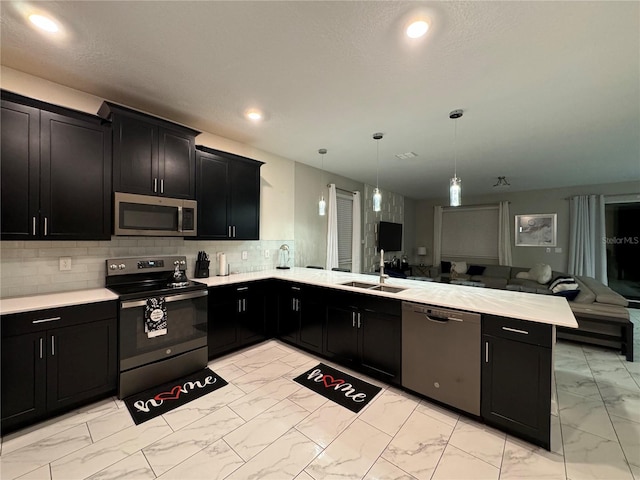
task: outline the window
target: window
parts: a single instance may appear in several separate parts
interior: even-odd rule
[[[441,248],[441,256],[446,259],[465,258],[492,259],[498,259],[499,206],[495,205],[488,206],[444,208],[442,213]]]
[[[338,246],[338,260],[339,268],[351,269],[352,263],[352,248],[353,226],[353,196],[337,193],[337,212]]]

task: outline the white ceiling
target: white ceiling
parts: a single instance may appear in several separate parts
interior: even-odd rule
[[[499,175],[505,175],[515,191],[531,189],[640,180],[640,2],[515,1],[511,2],[238,1],[172,2],[1,2],[1,64],[253,146],[289,159],[320,167],[319,148],[328,148],[324,163],[325,170],[376,185],[376,146],[371,134],[384,132],[380,147],[380,187],[417,199],[444,196],[453,172],[454,122],[448,112],[459,107],[466,113],[457,121],[458,171],[465,195],[488,193]],[[53,41],[26,24],[22,14],[32,6],[56,17],[64,27],[63,37]],[[402,31],[409,20],[421,14],[431,18],[431,28],[424,38],[410,41]],[[267,113],[267,120],[256,126],[241,116],[248,107],[259,107]],[[401,161],[393,155],[413,151],[418,157]]]

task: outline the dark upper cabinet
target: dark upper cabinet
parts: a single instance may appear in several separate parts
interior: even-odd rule
[[[2,357],[0,382],[2,391],[1,402],[1,423],[2,433],[92,400],[115,391],[117,375],[117,318],[116,302],[112,301],[2,316]]]
[[[255,240],[259,239],[260,189],[260,168],[264,163],[255,160],[197,145],[196,175],[197,179],[196,198],[198,202],[198,239],[218,239]]]
[[[97,117],[48,104],[2,91],[1,212],[2,239],[24,239],[88,240],[111,239],[111,130],[109,125]]]
[[[551,384],[552,368],[552,326],[530,322],[485,315],[483,319],[483,333],[482,337],[484,358],[482,363],[481,414],[485,421],[528,440],[547,449],[550,448]]]
[[[109,102],[104,101],[97,115],[113,121],[113,191],[191,199],[195,199],[195,137],[201,132]]]
[[[35,236],[39,227],[37,223],[39,216],[40,118],[40,109],[8,101],[3,93],[0,127],[1,143],[0,163],[1,169],[1,216],[0,221],[3,238],[12,239],[28,239]]]

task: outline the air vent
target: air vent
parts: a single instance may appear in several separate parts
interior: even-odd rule
[[[395,155],[398,159],[403,160],[413,158],[418,156],[416,153],[412,152],[408,152],[406,153],[397,154]]]

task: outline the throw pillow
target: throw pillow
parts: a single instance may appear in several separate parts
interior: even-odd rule
[[[516,278],[523,279],[530,279],[530,275],[529,272],[519,272],[516,274]]]
[[[451,267],[451,262],[445,261],[441,261],[441,273],[450,273]]]
[[[568,301],[573,301],[577,297],[581,290],[577,289],[575,290],[566,290],[557,292],[552,295],[565,297]]]
[[[539,284],[546,284],[551,280],[552,276],[552,271],[550,265],[544,264],[543,264],[538,275],[536,279]]]
[[[470,265],[467,271],[467,274],[472,275],[482,275],[486,267],[482,266],[474,265]]]
[[[467,263],[463,261],[461,262],[451,262],[451,269],[456,271],[456,273],[461,274],[465,274],[467,271]]]
[[[558,292],[570,290],[571,291],[575,290],[579,290],[579,286],[573,277],[565,276],[559,276],[550,284],[549,289],[554,293],[558,293]]]

